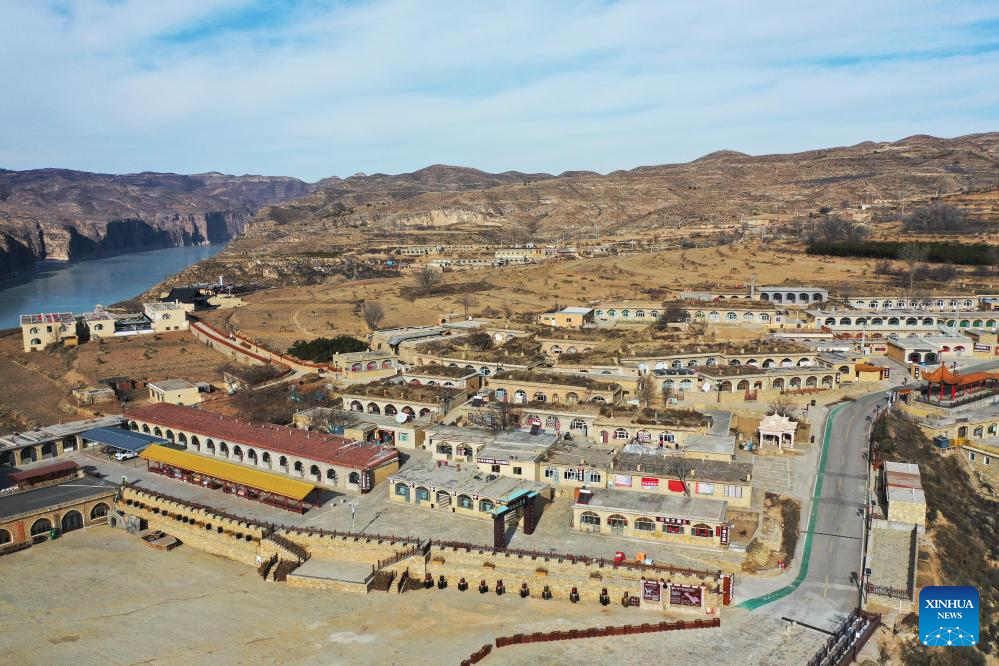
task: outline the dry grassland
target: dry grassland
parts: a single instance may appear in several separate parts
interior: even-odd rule
[[[549,307],[618,298],[658,300],[684,289],[736,289],[738,285],[748,285],[753,273],[757,274],[757,284],[798,283],[829,286],[835,293],[845,284],[874,289],[877,282],[870,261],[806,256],[798,249],[782,249],[752,245],[690,249],[664,253],[629,254],[526,266],[449,272],[444,275],[445,284],[488,283],[491,287],[474,293],[477,305],[471,308],[471,314],[481,314],[489,308],[497,313],[504,304],[511,304],[516,314],[535,313]],[[380,302],[387,312],[381,327],[435,324],[443,314],[463,312],[454,295],[407,299],[400,292],[414,283],[412,277],[349,281],[334,284],[273,289],[248,297],[249,305],[234,312],[214,313],[216,322],[226,318],[233,327],[278,349],[285,349],[296,339],[343,333],[362,336],[368,332],[358,314],[361,303],[368,300]],[[735,327],[719,334],[738,338],[757,337],[756,333]]]

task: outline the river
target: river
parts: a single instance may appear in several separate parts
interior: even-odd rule
[[[70,312],[77,314],[93,310],[95,304],[108,305],[137,296],[169,276],[178,272],[190,265],[214,255],[224,248],[224,243],[198,246],[185,246],[123,254],[72,262],[45,262],[38,264],[38,270],[9,281],[0,282],[0,329],[18,327],[20,314],[48,312]]]

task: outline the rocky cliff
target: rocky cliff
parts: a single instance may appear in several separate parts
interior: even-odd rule
[[[217,173],[190,175],[151,173],[112,175],[56,169],[27,171],[0,170],[0,277],[32,269],[37,260],[68,260],[110,253],[225,241],[242,232],[247,222],[261,207],[308,195],[313,186],[292,177],[230,176]]]

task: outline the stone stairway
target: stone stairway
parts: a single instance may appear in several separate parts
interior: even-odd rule
[[[263,541],[268,541],[277,551],[279,558],[283,559],[297,559],[300,564],[309,559],[310,555],[304,548],[296,544],[280,534],[272,533],[263,538]]]

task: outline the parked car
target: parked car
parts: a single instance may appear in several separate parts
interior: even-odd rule
[[[137,457],[137,453],[130,451],[118,451],[114,456],[117,461],[124,461],[132,459]]]

